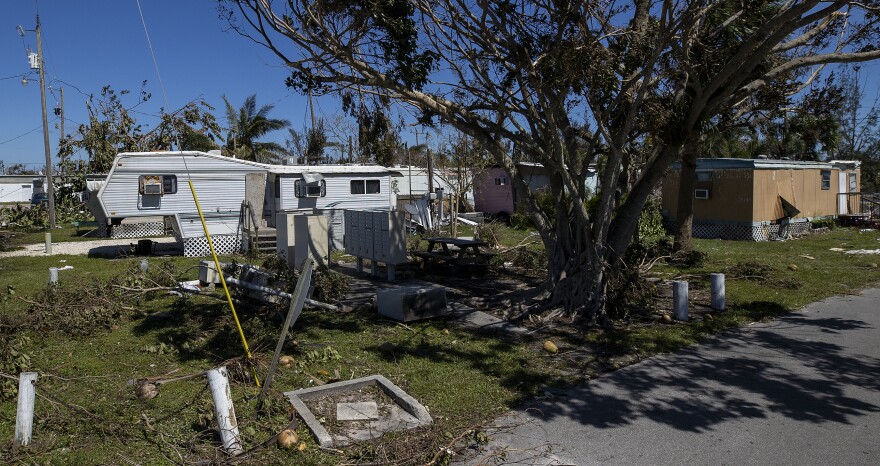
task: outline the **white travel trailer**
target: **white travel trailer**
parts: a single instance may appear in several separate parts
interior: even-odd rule
[[[235,249],[246,223],[252,215],[261,227],[274,228],[279,215],[294,212],[322,212],[330,217],[332,243],[341,247],[344,230],[342,209],[394,210],[396,196],[391,187],[391,177],[394,172],[380,166],[341,165],[291,166],[269,165],[221,156],[215,153],[193,152],[152,152],[148,153],[123,153],[118,155],[104,185],[98,195],[104,215],[118,237],[134,237],[155,234],[168,226],[183,240],[185,255],[200,255],[207,250],[188,180],[192,181],[211,234],[221,236],[215,243],[218,248],[230,252]],[[253,208],[253,212],[242,212],[242,204],[246,199]],[[131,222],[137,218],[156,220],[143,223]]]

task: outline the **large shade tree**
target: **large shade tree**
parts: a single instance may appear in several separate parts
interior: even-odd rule
[[[221,4],[235,29],[274,52],[291,70],[289,85],[344,94],[356,89],[421,113],[422,121],[440,121],[474,138],[511,176],[512,187],[529,212],[548,253],[548,305],[587,315],[593,320],[603,317],[607,296],[633,236],[646,199],[683,148],[699,139],[703,126],[723,110],[753,96],[801,69],[834,62],[867,61],[878,57],[876,2],[819,1],[737,2],[709,1],[637,0],[631,3],[594,1],[336,0],[231,0]],[[746,29],[728,53],[718,56],[708,72],[692,76],[686,69],[697,66],[694,48],[704,35],[752,22],[756,13],[762,13],[761,24]],[[556,200],[553,210],[541,209],[515,165],[518,154],[544,164],[550,174],[549,187]],[[600,163],[600,189],[594,209],[588,208],[585,180],[591,162]],[[709,19],[724,7],[730,11],[719,21]],[[770,2],[775,10],[769,15],[762,7]]]
[[[246,98],[240,107],[236,108],[223,96],[226,118],[228,126],[228,132],[225,149],[225,153],[242,159],[264,163],[278,163],[286,154],[285,148],[280,144],[273,142],[264,142],[259,140],[274,131],[290,127],[290,122],[284,119],[270,118],[269,113],[274,109],[274,105],[269,104],[258,107],[256,101],[256,94]]]

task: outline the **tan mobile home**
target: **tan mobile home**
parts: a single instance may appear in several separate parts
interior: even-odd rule
[[[760,241],[786,235],[803,233],[809,230],[811,219],[850,214],[855,197],[845,194],[859,192],[860,180],[859,161],[804,162],[758,159],[698,159],[694,196],[693,235],[699,238],[715,238]],[[680,165],[676,164],[664,179],[662,189],[662,212],[668,225],[674,224],[677,213]]]

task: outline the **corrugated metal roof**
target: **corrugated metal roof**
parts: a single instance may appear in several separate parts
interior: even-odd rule
[[[812,161],[795,161],[763,159],[712,158],[702,158],[697,160],[697,170],[738,169],[767,170],[778,169],[829,169],[833,168],[831,163]],[[671,167],[672,169],[679,170],[681,166],[679,162],[674,162]]]
[[[249,166],[262,168],[272,173],[289,174],[299,174],[305,172],[332,173],[388,173],[393,171],[383,166],[375,165],[276,165],[266,164],[201,152],[193,151],[167,151],[163,152],[136,152],[122,153],[118,154],[117,158],[148,156],[153,157],[202,157],[225,161]]]

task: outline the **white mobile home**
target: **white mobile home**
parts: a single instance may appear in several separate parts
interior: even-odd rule
[[[198,233],[192,224],[198,223],[196,206],[187,182],[191,179],[211,234],[226,235],[241,230],[240,217],[242,202],[248,200],[258,223],[273,229],[280,214],[301,211],[321,211],[331,217],[332,230],[339,236],[333,242],[340,245],[344,228],[341,222],[342,214],[334,215],[335,209],[363,209],[392,210],[397,201],[390,185],[392,171],[380,166],[349,166],[345,165],[289,166],[268,165],[201,152],[158,152],[154,153],[124,153],[118,155],[104,185],[98,195],[103,212],[111,225],[122,226],[122,220],[140,217],[161,217],[184,239]],[[132,235],[143,232],[133,231]]]
[[[30,203],[33,194],[43,191],[43,186],[44,176],[36,175],[0,175],[0,203]]]

